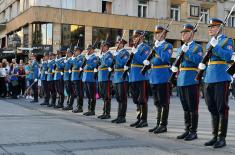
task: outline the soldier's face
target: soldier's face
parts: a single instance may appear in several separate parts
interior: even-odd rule
[[[216,34],[219,30],[219,26],[212,26],[210,27],[209,27],[208,31],[208,35],[211,36],[215,36]]]
[[[190,40],[191,38],[191,32],[183,32],[181,33],[182,37],[182,41],[185,42]]]
[[[104,45],[103,48],[104,52],[107,51],[108,51],[109,47],[106,45]]]
[[[80,50],[76,50],[75,55],[77,56],[81,53]]]
[[[135,44],[139,41],[139,37],[138,36],[134,36],[136,37],[133,37],[133,43]]]
[[[50,58],[47,56],[48,55],[44,56],[44,61],[46,61]]]

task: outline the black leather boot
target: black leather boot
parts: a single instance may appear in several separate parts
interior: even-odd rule
[[[223,115],[220,115],[219,126],[219,133],[218,135],[219,137],[217,141],[214,145],[214,148],[220,148],[226,146],[226,140],[225,140],[227,133],[228,122],[228,118]]]
[[[169,106],[165,106],[164,108],[163,106],[161,117],[161,121],[160,126],[153,132],[156,134],[167,132],[168,117],[169,113]]]
[[[137,105],[137,121],[131,124],[130,123],[130,127],[134,127],[140,123],[141,110],[140,105]]]
[[[150,129],[149,128],[149,132],[154,132],[159,126],[161,119],[161,117],[162,107],[158,106],[160,107],[157,107],[157,122],[155,127]]]
[[[213,115],[211,116],[212,122],[211,120],[212,124],[212,130],[213,138],[204,144],[206,146],[213,146],[217,141],[218,132],[219,124],[219,116],[215,115]]]
[[[190,112],[184,112],[184,118],[185,128],[185,132],[178,136],[177,135],[177,139],[184,139],[189,133],[189,128],[191,123]]]
[[[149,126],[148,125],[147,120],[148,106],[147,104],[143,104],[142,106],[141,104],[141,120],[137,126],[136,124],[136,128],[141,128]]]
[[[95,115],[95,112],[96,100],[91,100],[90,112],[85,116],[91,116]]]
[[[191,117],[191,125],[189,134],[184,138],[184,140],[189,141],[196,139],[197,139],[197,134],[198,120],[198,113],[190,113]]]
[[[104,103],[106,103],[105,106],[105,114],[102,118],[101,116],[101,119],[110,119],[111,118],[110,114],[111,108],[111,102],[112,101],[108,100]]]

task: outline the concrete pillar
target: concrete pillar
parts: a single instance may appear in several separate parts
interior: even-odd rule
[[[125,32],[123,38],[125,40],[128,42],[127,45],[129,44],[129,30],[125,29],[123,29],[123,32]]]
[[[85,48],[90,44],[92,44],[92,26],[85,26]]]
[[[29,34],[28,39],[28,46],[31,47],[32,47],[33,42],[32,38],[33,40],[33,24],[29,24],[28,29],[28,36]]]
[[[53,23],[53,52],[57,52],[55,51],[61,47],[61,24],[59,23]]]

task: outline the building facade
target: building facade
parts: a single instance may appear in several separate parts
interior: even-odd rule
[[[78,45],[84,47],[96,41],[104,40],[107,36],[113,45],[117,36],[122,34],[125,30],[125,37],[128,41],[134,29],[139,29],[149,31],[146,38],[149,43],[152,44],[152,33],[156,24],[161,24],[165,25],[170,22],[171,18],[175,20],[170,27],[170,32],[167,37],[168,41],[172,43],[175,49],[182,44],[180,32],[184,23],[196,23],[200,16],[204,14],[195,39],[204,46],[209,39],[207,33],[207,25],[210,17],[218,17],[223,19],[228,13],[235,2],[234,0],[222,0],[218,1],[214,0],[49,0],[0,0],[0,45],[2,49],[15,50],[18,54],[22,54],[30,48],[33,48],[35,52],[54,51],[61,47],[68,47]],[[230,37],[235,39],[235,12],[230,18],[227,26],[224,31]],[[4,54],[0,53],[0,57],[6,56]]]

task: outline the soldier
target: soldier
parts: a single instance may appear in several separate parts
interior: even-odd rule
[[[81,54],[83,50],[81,48],[77,47],[73,48],[75,49],[74,57],[72,59],[72,73],[71,77],[72,85],[73,89],[75,92],[73,96],[71,96],[71,100],[73,101],[76,96],[77,98],[77,108],[72,111],[74,113],[79,113],[83,112],[83,85],[81,77],[79,75],[80,71],[80,67],[82,66],[84,58],[85,57]]]
[[[47,88],[48,88],[47,84],[48,86],[47,79],[47,75],[46,73],[48,69],[48,63],[49,57],[49,53],[44,53],[43,62],[42,60],[41,75],[41,79],[44,95],[44,102],[39,105],[49,105],[49,96],[46,95],[48,95],[47,90],[48,92]]]
[[[184,112],[184,114],[185,132],[177,137],[177,139],[183,139],[187,141],[197,139],[198,116],[199,98],[199,82],[195,80],[195,77],[197,73],[197,67],[200,62],[202,59],[202,47],[193,40],[194,36],[194,27],[190,24],[187,24],[183,25],[183,30],[181,31],[182,39],[184,43],[182,47],[178,48],[177,53],[179,56],[181,52],[184,52],[184,56],[181,62],[181,66],[179,70],[179,74],[177,80],[177,86],[179,93],[180,99]],[[172,71],[174,72],[178,72],[178,68],[174,66],[172,66]]]
[[[141,74],[141,70],[143,66],[143,61],[146,59],[150,52],[150,47],[143,42],[144,40],[144,32],[139,30],[135,30],[133,34],[133,41],[135,46],[134,46],[132,50],[132,54],[134,54],[131,64],[130,70],[129,73],[129,81],[131,92],[131,96],[132,94],[133,101],[137,106],[137,121],[134,123],[130,124],[131,127],[141,128],[143,127],[147,127],[148,125],[147,121],[148,105],[147,106],[148,98],[148,77]],[[128,71],[129,67],[125,65],[123,69]]]
[[[166,36],[169,31],[161,26],[156,26],[154,35],[155,43],[154,51],[156,56],[152,58],[151,62],[147,60],[144,61],[144,65],[147,66],[151,64],[151,70],[149,76],[149,82],[150,82],[154,100],[154,105],[156,106],[157,110],[157,123],[155,127],[149,130],[149,132],[154,132],[155,134],[162,133],[167,131],[168,116],[169,112],[170,96],[170,90],[168,80],[170,76],[170,71],[169,69],[170,61],[172,53],[172,48],[173,48],[171,44],[165,41]]]
[[[62,57],[65,50],[62,48],[59,50],[57,50],[57,58],[55,60],[55,72],[54,76],[55,86],[56,91],[59,96],[59,99],[56,106],[54,107],[57,108],[63,108],[64,100],[64,85],[63,76],[64,72],[63,74],[64,66],[64,57]]]
[[[38,102],[38,85],[39,71],[39,67],[38,63],[36,59],[36,56],[33,52],[31,55],[32,65],[31,63],[30,78],[31,83],[33,83],[32,87],[34,98],[34,100],[30,102],[33,102],[31,103]]]
[[[71,66],[72,68],[71,64],[73,53],[74,52],[70,49],[67,49],[66,57],[64,61],[64,75],[63,80],[64,78],[65,89],[67,93],[67,103],[66,107],[63,108],[63,110],[73,110],[73,101],[71,97],[72,96],[74,96],[74,90],[72,90],[71,73]]]
[[[98,69],[98,75],[99,93],[102,98],[104,103],[103,106],[103,114],[99,116],[98,117],[98,118],[103,119],[107,119],[111,118],[110,114],[111,108],[111,95],[112,83],[110,79],[108,79],[108,73],[109,75],[108,67],[110,67],[113,61],[113,56],[111,52],[109,51],[110,43],[109,43],[106,41],[102,43],[101,47],[100,64],[99,68]]]
[[[111,121],[113,123],[124,123],[126,122],[126,118],[127,102],[127,94],[128,82],[128,78],[122,80],[122,75],[124,70],[123,68],[127,61],[129,57],[129,53],[124,47],[127,42],[123,39],[119,38],[116,43],[118,47],[116,52],[114,52],[114,59],[115,63],[114,70],[114,75],[113,80],[116,98],[116,99],[118,103],[118,113],[117,118]],[[110,67],[109,70],[112,70]]]
[[[207,67],[202,63],[199,64],[199,69],[203,70],[206,69],[204,80],[205,84],[204,87],[205,95],[205,99],[208,109],[211,114],[212,122],[212,130],[213,138],[209,141],[205,143],[205,146],[213,146],[214,148],[218,148],[226,146],[226,141],[225,139],[227,134],[229,106],[228,104],[229,98],[229,85],[231,78],[226,71],[228,67],[227,61],[230,61],[232,56],[234,47],[233,40],[224,35],[221,29],[220,30],[220,25],[223,24],[223,21],[217,18],[211,18],[210,21],[208,33],[212,37],[210,41],[206,47],[208,50],[209,46],[213,46],[212,53]],[[219,34],[217,38],[214,37],[218,31]]]
[[[50,101],[48,107],[54,107],[56,102],[56,93],[55,89],[54,76],[55,58],[55,54],[51,52],[52,53],[49,53],[48,67],[48,71],[46,72],[47,76],[47,84],[46,91],[47,89],[46,94],[47,92],[46,96],[49,98],[47,100],[49,101],[51,97],[51,104]]]
[[[94,72],[97,72],[96,65],[97,67],[98,59],[94,52],[95,47],[91,45],[89,45],[87,49],[87,53],[85,58],[86,64],[83,70],[84,70],[84,72],[82,78],[83,83],[84,81],[84,86],[86,91],[86,95],[88,99],[88,112],[87,112],[82,115],[89,116],[95,115],[96,97],[96,80],[94,77]]]

